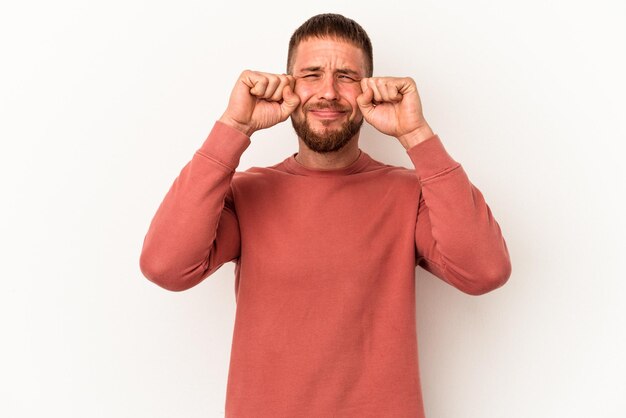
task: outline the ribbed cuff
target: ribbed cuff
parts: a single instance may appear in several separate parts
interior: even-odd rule
[[[434,136],[408,149],[407,152],[415,167],[417,175],[420,181],[425,181],[441,173],[449,170],[460,165],[446,151],[438,135]]]
[[[241,156],[251,143],[250,138],[240,131],[219,121],[216,121],[210,133],[202,145],[197,152],[218,162],[234,171],[237,167]]]

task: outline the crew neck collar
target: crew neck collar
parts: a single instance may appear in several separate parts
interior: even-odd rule
[[[284,161],[285,166],[287,171],[293,174],[308,176],[327,177],[343,176],[353,174],[362,171],[371,159],[366,153],[359,149],[359,157],[352,163],[345,167],[337,169],[319,169],[309,168],[301,164],[295,159],[296,153],[293,154]]]

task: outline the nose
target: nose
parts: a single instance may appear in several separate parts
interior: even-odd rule
[[[338,96],[337,86],[334,77],[330,76],[326,76],[322,78],[319,92],[318,93],[318,98],[320,99],[333,100],[337,100]]]

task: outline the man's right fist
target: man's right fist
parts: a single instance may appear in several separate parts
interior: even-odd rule
[[[240,76],[232,91],[227,109],[220,119],[220,121],[237,129],[250,136],[257,130],[268,128],[286,120],[289,116],[299,105],[301,99],[294,93],[295,79],[292,75],[274,74],[245,70]]]

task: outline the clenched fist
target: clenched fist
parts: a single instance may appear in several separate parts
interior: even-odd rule
[[[239,77],[231,93],[227,109],[220,119],[220,121],[234,127],[249,136],[257,130],[268,128],[286,120],[289,116],[299,105],[301,99],[294,93],[295,79],[292,75],[275,74],[246,70]]]
[[[357,97],[357,103],[365,120],[382,133],[396,137],[403,145],[407,149],[433,136],[433,132],[424,119],[421,103],[415,82],[410,78],[386,77],[362,78],[361,83],[362,94]]]

